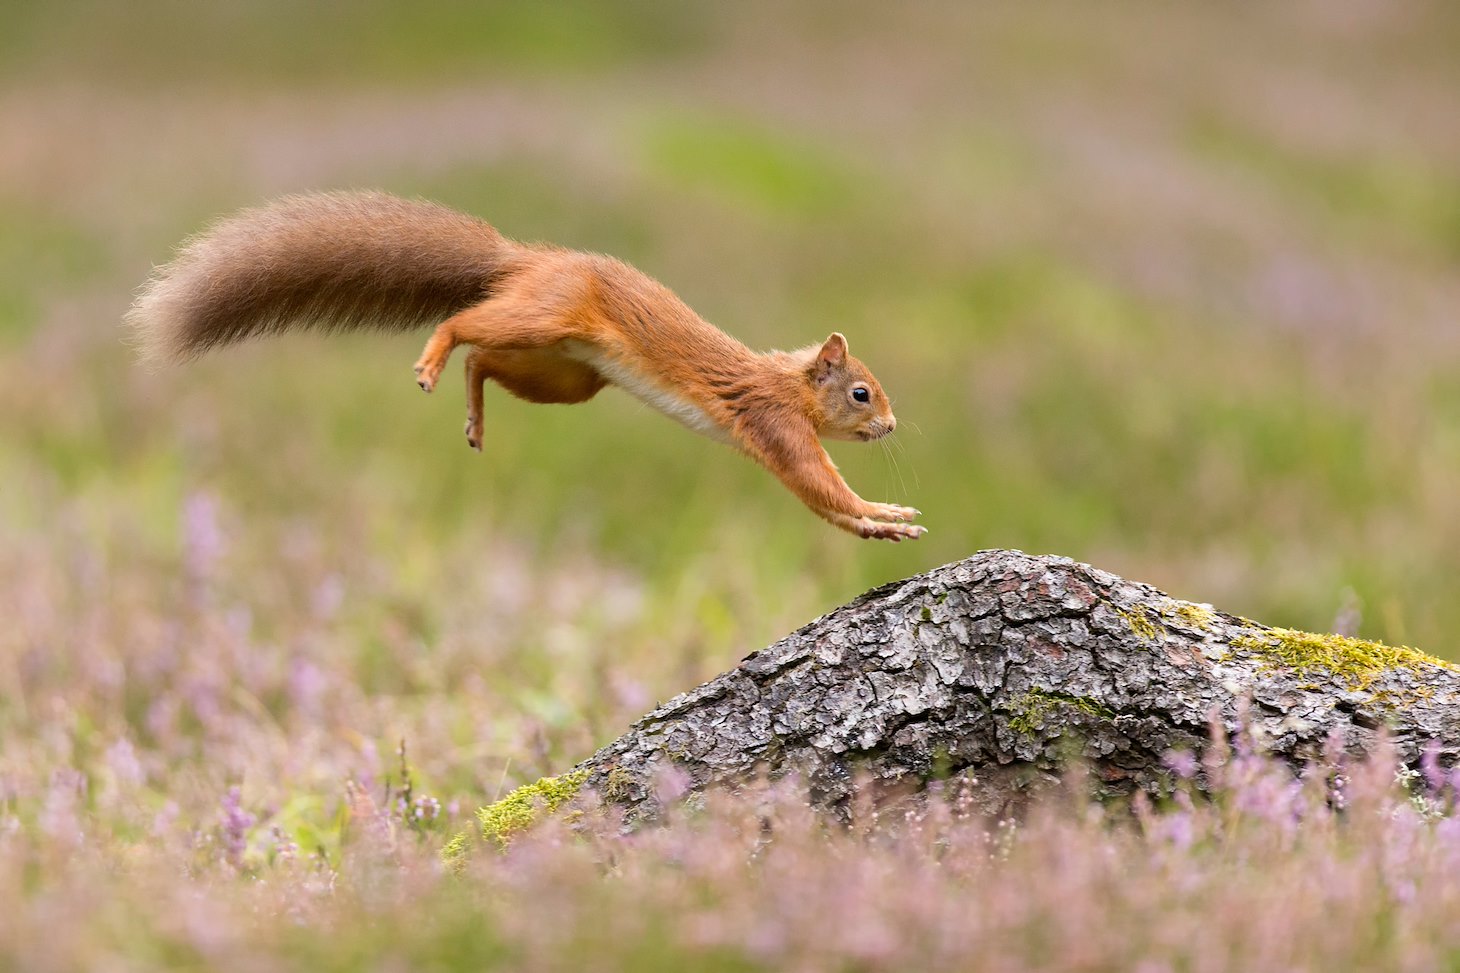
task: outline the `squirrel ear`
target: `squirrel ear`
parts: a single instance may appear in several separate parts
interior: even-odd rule
[[[824,343],[818,352],[817,359],[818,365],[824,367],[838,367],[844,364],[848,354],[847,341],[841,333],[833,332]]]

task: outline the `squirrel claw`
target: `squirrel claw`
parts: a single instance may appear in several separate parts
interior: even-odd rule
[[[905,539],[917,540],[927,532],[927,528],[920,525],[912,525],[904,523],[893,523],[863,519],[857,532],[860,536],[870,539],[881,539],[899,543]]]

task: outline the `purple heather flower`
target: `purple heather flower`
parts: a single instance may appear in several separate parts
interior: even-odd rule
[[[256,822],[255,816],[243,809],[241,801],[241,789],[236,785],[229,787],[221,802],[220,827],[225,854],[227,861],[236,868],[241,868],[247,848],[248,832]]]
[[[437,799],[427,796],[421,796],[413,799],[410,814],[412,821],[420,823],[428,823],[437,819],[441,811],[441,805]]]
[[[279,862],[291,863],[297,858],[298,844],[276,824],[271,829],[271,836],[273,841],[276,858]]]
[[[1199,763],[1195,755],[1190,750],[1170,750],[1163,755],[1162,760],[1163,764],[1181,779],[1186,780],[1193,778],[1199,769]]]
[[[1421,753],[1420,768],[1424,780],[1431,794],[1439,796],[1443,791],[1447,783],[1447,774],[1439,761],[1438,744],[1434,740]]]

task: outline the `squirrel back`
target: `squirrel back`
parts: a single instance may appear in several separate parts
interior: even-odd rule
[[[403,330],[430,325],[485,299],[519,248],[483,221],[436,204],[407,200],[377,192],[339,192],[289,197],[228,217],[186,241],[172,261],[154,270],[126,317],[139,342],[143,358],[157,362],[189,361],[213,347],[259,335],[310,328],[328,331],[354,329]]]

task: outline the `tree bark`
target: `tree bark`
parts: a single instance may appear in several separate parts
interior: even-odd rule
[[[1460,671],[1413,650],[1273,628],[1167,596],[1154,588],[1063,558],[994,550],[871,591],[746,659],[737,668],[659,707],[576,769],[604,801],[622,806],[631,820],[655,817],[666,777],[691,791],[796,773],[807,784],[813,804],[845,816],[857,781],[900,792],[921,790],[929,780],[958,775],[977,781],[970,789],[984,811],[1005,814],[1053,781],[1070,756],[1079,756],[1103,793],[1166,792],[1171,786],[1170,753],[1183,750],[1200,755],[1217,736],[1247,733],[1260,748],[1299,767],[1337,744],[1351,754],[1368,753],[1385,733],[1403,761],[1416,764],[1427,747],[1447,766],[1460,754]]]

